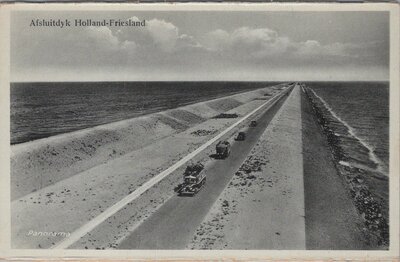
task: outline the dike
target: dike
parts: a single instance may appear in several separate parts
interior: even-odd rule
[[[329,146],[337,172],[344,181],[350,194],[354,204],[364,223],[364,229],[369,237],[367,240],[369,246],[377,246],[383,248],[389,248],[388,204],[388,177],[373,169],[375,164],[368,158],[368,154],[353,155],[349,148],[353,147],[364,150],[367,154],[368,150],[364,148],[362,144],[351,136],[351,131],[345,126],[340,123],[321,100],[317,97],[313,91],[306,87],[303,89],[315,115]],[[361,163],[359,168],[348,163]]]
[[[103,163],[144,147],[164,138],[183,131],[218,115],[262,97],[268,98],[273,91],[279,90],[280,85],[255,90],[202,102],[165,111],[76,131],[11,146],[11,200],[14,200],[65,179]]]

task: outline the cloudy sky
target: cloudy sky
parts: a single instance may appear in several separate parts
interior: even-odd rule
[[[11,32],[11,73],[12,81],[81,81],[176,80],[231,80],[254,81],[265,80],[274,81],[301,80],[387,80],[389,76],[389,34],[388,13],[384,12],[195,12],[184,11],[176,12],[137,12],[28,12],[13,13]],[[48,27],[30,27],[31,19],[117,19],[146,20],[146,27],[72,27],[68,28]]]

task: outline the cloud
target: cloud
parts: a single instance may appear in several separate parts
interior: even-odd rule
[[[146,30],[154,42],[156,46],[160,48],[162,51],[169,52],[173,51],[179,38],[178,28],[171,23],[166,22],[162,20],[154,19],[149,21],[148,20]]]
[[[118,30],[115,34],[120,41],[127,40],[135,42],[138,47],[144,52],[151,54],[155,52],[170,54],[174,52],[178,52],[184,50],[189,50],[192,48],[199,48],[200,44],[196,41],[194,37],[186,34],[180,34],[178,27],[171,23],[160,19],[152,19],[150,20],[146,20],[146,26],[141,28],[133,29],[128,27]],[[135,17],[128,18],[133,21],[140,21],[139,17]]]
[[[36,31],[20,33],[14,43],[15,44],[11,51],[12,61],[12,69],[16,70],[20,67],[52,67],[56,66],[65,67],[77,67],[82,66],[97,65],[106,63],[117,64],[121,62],[123,63],[127,56],[134,55],[137,49],[137,45],[132,41],[118,39],[108,27],[84,27],[82,28],[65,30],[54,28],[37,29]]]
[[[228,51],[232,53],[238,53],[236,52],[251,54],[256,57],[260,55],[267,56],[280,54],[287,51],[291,41],[286,37],[279,36],[277,32],[267,28],[257,28],[253,29],[248,27],[241,27],[230,33],[226,31],[219,29],[208,33],[205,39],[204,45],[211,51]]]
[[[287,59],[289,58],[296,59],[306,59],[320,57],[320,58],[335,57],[355,57],[354,51],[358,48],[356,45],[337,43],[327,45],[323,45],[319,42],[315,40],[309,40],[302,42],[297,42],[292,40],[288,37],[279,35],[277,32],[268,28],[257,28],[241,27],[229,33],[220,29],[209,32],[205,38],[204,44],[210,52],[225,52],[230,56],[248,57],[252,59],[279,58],[283,56]]]
[[[96,45],[97,46],[102,47],[107,46],[111,48],[117,48],[119,44],[119,40],[113,35],[111,31],[108,27],[103,26],[101,27],[89,27],[84,29],[81,36],[85,36],[84,38],[80,38],[86,43],[91,43]]]
[[[61,70],[83,68],[79,71],[107,72],[111,66],[117,71],[131,72],[149,77],[156,72],[166,75],[176,72],[187,75],[202,71],[205,76],[208,72],[219,75],[242,74],[260,73],[267,70],[275,72],[301,68],[312,72],[316,69],[324,68],[328,70],[337,67],[354,65],[353,67],[369,65],[374,67],[379,66],[387,66],[388,56],[387,43],[378,41],[367,43],[325,43],[312,39],[301,41],[295,41],[288,36],[279,34],[276,30],[266,27],[253,28],[248,26],[239,27],[232,30],[219,29],[200,34],[181,33],[177,25],[165,20],[155,18],[146,21],[146,27],[94,27],[74,28],[62,30],[57,28],[38,30],[28,30],[20,32],[13,37],[12,60],[12,72],[33,71],[42,68],[61,68]],[[139,17],[133,16],[128,19],[135,21],[141,21]]]
[[[303,42],[297,44],[297,48],[296,53],[297,55],[308,56],[319,56],[342,57],[354,57],[352,58],[359,57],[357,52],[363,49],[358,45],[346,43],[335,43],[327,45],[321,45],[318,41],[312,40],[307,41]]]
[[[258,55],[266,55],[264,56],[280,54],[287,51],[288,45],[289,40],[285,37],[281,37],[277,32],[267,28],[258,28],[254,29],[245,27],[234,30],[230,37],[231,46],[234,50],[247,51],[247,53],[250,49],[252,53]]]

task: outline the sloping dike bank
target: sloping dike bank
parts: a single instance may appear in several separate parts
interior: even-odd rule
[[[389,206],[389,201],[388,197],[389,189],[389,181],[388,176],[376,169],[376,164],[369,156],[370,151],[351,134],[350,130],[339,121],[328,109],[320,98],[309,88],[303,88],[306,99],[311,105],[315,117],[325,136],[337,173],[341,178],[346,189],[351,198],[362,221],[361,227],[365,234],[364,237],[368,248],[375,249],[387,249],[389,245]]]
[[[162,112],[99,126],[78,131],[11,146],[11,199],[14,200],[60,181],[105,162],[119,157],[131,151],[136,150],[168,136],[180,132],[239,106],[261,97],[268,98],[273,92],[269,93],[273,88],[266,88],[194,104]]]
[[[43,158],[42,154],[51,152],[51,150],[65,150],[65,155],[51,155],[52,162],[44,158],[47,162],[36,161],[37,169],[27,171],[40,177],[40,169],[46,170],[42,177],[48,179],[57,178],[58,182],[42,186],[31,186],[25,182],[25,189],[37,190],[27,194],[23,190],[17,192],[26,194],[12,201],[11,206],[11,240],[13,248],[47,248],[55,245],[68,235],[98,216],[110,207],[134,191],[150,179],[168,168],[225,129],[279,93],[284,86],[275,86],[196,104],[124,121],[34,142],[24,151],[20,152],[22,156],[30,155]],[[185,166],[182,166],[116,214],[107,219],[100,227],[108,232],[93,240],[93,231],[86,235],[91,239],[84,243],[79,242],[77,248],[109,248],[139,223],[148,216],[174,194],[173,188],[180,182]],[[21,173],[13,172],[21,180],[28,177],[33,184],[34,178],[26,176],[23,168],[18,167]],[[73,162],[74,154],[79,154],[83,160]],[[81,148],[96,147],[90,154]],[[204,158],[211,154],[211,149],[201,154]],[[217,117],[222,110],[226,114],[223,118]],[[65,233],[64,235],[53,235],[52,232]],[[237,132],[241,127],[237,126],[232,132]],[[121,212],[129,212],[128,216],[121,215]],[[60,166],[58,170],[51,167],[55,165]],[[102,239],[103,245],[97,241]],[[31,153],[37,149],[37,154]],[[65,170],[65,175],[59,170]],[[23,161],[19,165],[26,165]],[[105,133],[113,136],[104,136]],[[71,167],[67,166],[72,162]]]

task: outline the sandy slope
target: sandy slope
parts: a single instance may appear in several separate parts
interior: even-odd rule
[[[203,222],[198,228],[188,248],[201,249],[305,249],[304,193],[303,180],[303,168],[300,99],[299,88],[295,88],[285,103],[265,131],[245,161],[228,186],[220,196]]]
[[[166,137],[180,132],[207,120],[220,113],[236,108],[270,92],[271,88],[265,88],[186,106],[162,112],[108,124],[60,135],[11,146],[11,196],[13,200],[89,169],[111,159],[115,159],[132,151],[139,149]]]
[[[237,119],[209,119],[185,130],[155,141],[141,148],[119,155],[117,152],[114,158],[97,163],[101,158],[93,157],[97,165],[87,170],[76,174],[16,200],[12,202],[12,246],[22,248],[48,247],[60,240],[60,237],[49,236],[45,237],[38,237],[26,236],[30,230],[41,232],[45,231],[66,232],[71,232],[131,192],[151,177],[170,166],[184,155],[198,147],[202,143],[227,126],[233,123]],[[127,221],[126,228],[145,217],[173,193],[170,188],[163,188],[164,185],[176,184],[180,176],[172,175],[155,188],[156,195],[146,194],[151,198],[139,199],[139,206],[135,207],[139,215]],[[227,112],[244,115],[266,101],[264,100],[251,100]],[[173,115],[172,119],[181,124],[186,125],[193,113],[188,114],[189,110],[184,110],[184,117],[178,116],[181,109],[172,114],[168,112],[162,113],[166,115]],[[114,235],[117,239],[112,239],[111,244],[118,240],[118,235],[124,234],[125,228],[121,228],[121,221],[119,221],[117,231]],[[151,138],[154,130],[142,133]],[[119,150],[119,143],[111,145],[114,150]],[[132,139],[140,142],[141,136]],[[181,170],[177,170],[177,174],[181,174]],[[88,244],[90,248],[97,246]],[[194,122],[199,121],[197,116]],[[105,241],[109,240],[104,236]],[[197,132],[203,130],[207,132]],[[248,100],[245,96],[244,101]],[[124,123],[118,123],[124,126]]]

